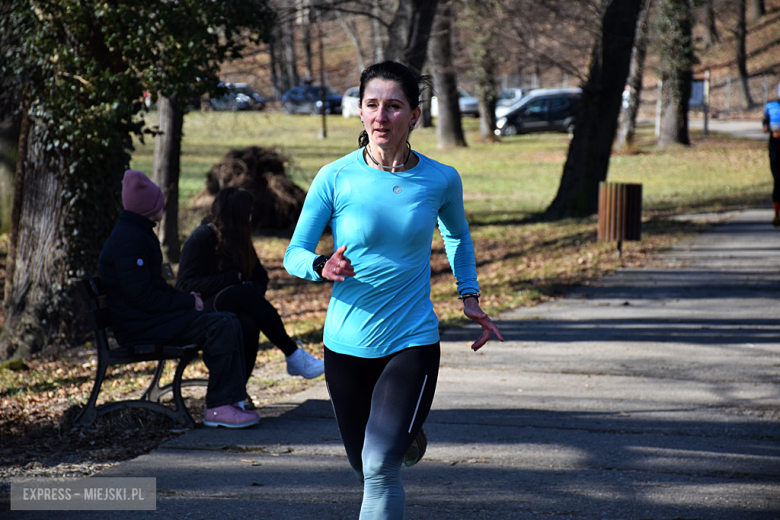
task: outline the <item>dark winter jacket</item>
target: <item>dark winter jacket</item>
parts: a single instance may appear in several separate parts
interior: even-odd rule
[[[166,283],[161,274],[163,258],[158,238],[153,231],[155,223],[131,211],[122,211],[118,222],[104,246],[99,258],[99,275],[106,292],[116,339],[121,345],[131,345],[167,342],[173,340],[197,318],[201,315],[195,308],[195,299],[193,295],[182,293]]]
[[[227,287],[247,281],[251,281],[254,287],[264,296],[268,285],[268,275],[257,256],[250,280],[239,280],[239,269],[220,271],[216,252],[217,244],[217,235],[209,224],[209,219],[205,218],[201,223],[189,236],[182,247],[177,278],[177,288],[182,291],[200,293],[201,298],[205,301]]]

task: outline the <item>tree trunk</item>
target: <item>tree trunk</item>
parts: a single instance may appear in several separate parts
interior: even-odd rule
[[[25,358],[42,349],[50,337],[56,334],[61,324],[65,325],[69,320],[61,314],[63,306],[55,289],[66,284],[67,268],[62,251],[62,224],[64,220],[63,196],[64,186],[59,175],[52,172],[67,171],[67,166],[61,157],[54,159],[40,148],[45,140],[36,138],[35,132],[45,132],[43,127],[33,128],[28,135],[28,118],[23,116],[17,172],[17,188],[14,203],[14,213],[18,213],[18,229],[12,229],[8,259],[10,269],[7,273],[5,303],[7,307],[7,313],[0,337],[0,360],[12,357]],[[29,146],[24,145],[26,135]]]
[[[659,40],[659,65],[662,71],[661,114],[660,131],[657,145],[661,147],[677,144],[690,145],[688,122],[688,115],[692,76],[692,67],[694,59],[692,37],[692,26],[691,7],[688,0],[660,0],[658,7],[658,32],[667,36]]]
[[[548,218],[583,217],[597,212],[599,182],[606,180],[610,156],[622,100],[621,95],[628,76],[638,17],[643,0],[626,0],[619,2],[605,0],[602,7],[601,27],[593,48],[588,78],[579,101],[575,130],[569,149],[559,189],[555,198],[545,213]]]
[[[310,17],[308,12],[301,16],[305,16],[305,21],[297,26],[299,26],[303,35],[301,37],[304,56],[304,65],[305,69],[304,74],[306,82],[312,82],[314,77],[314,67],[313,62],[314,60],[312,48],[312,39]]]
[[[663,79],[661,97],[661,116],[659,136],[656,146],[663,147],[675,144],[690,145],[690,140],[688,120],[689,101],[691,89],[692,76],[691,72],[679,71],[677,76]]]
[[[747,56],[746,43],[747,29],[746,18],[747,0],[737,0],[737,24],[735,33],[736,41],[736,58],[739,80],[740,93],[743,107],[746,111],[752,109],[755,105],[750,94],[749,85],[749,77],[747,69]]]
[[[161,189],[165,198],[164,210],[158,233],[163,253],[168,262],[178,263],[180,255],[180,247],[178,233],[179,183],[180,169],[181,144],[183,125],[183,113],[178,97],[175,93],[171,98],[161,96],[158,103],[159,123],[160,132],[156,137],[152,179]]]
[[[629,95],[621,111],[617,142],[620,148],[627,149],[633,146],[637,115],[639,107],[643,82],[644,65],[647,49],[648,31],[648,18],[652,0],[645,0],[638,21],[634,47],[632,52],[628,83],[629,89]]]
[[[362,45],[357,27],[354,18],[346,18],[339,13],[337,16],[342,27],[352,43],[355,50],[357,61],[358,75],[367,67],[364,56],[365,53]]]
[[[121,175],[128,166],[130,158],[125,147],[130,140],[129,134],[110,136],[109,128],[115,121],[102,121],[96,132],[110,137],[98,142],[104,149],[97,160],[84,154],[70,143],[60,148],[48,146],[52,125],[29,116],[29,133],[24,130],[24,118],[21,135],[27,135],[27,153],[21,137],[18,165],[23,165],[24,180],[17,185],[24,187],[19,208],[18,234],[13,255],[9,254],[9,261],[15,265],[9,279],[9,293],[6,299],[7,310],[0,338],[0,360],[11,356],[26,357],[49,345],[82,339],[84,331],[75,294],[75,283],[82,278],[95,275],[100,249],[114,226],[121,207]]]
[[[495,113],[497,98],[497,94],[494,83],[479,83],[477,87],[477,97],[479,105],[480,115],[480,137],[483,142],[500,142],[495,133],[497,120]]]
[[[19,145],[20,119],[13,114],[13,103],[7,96],[0,100],[0,234],[10,231],[12,208],[13,210],[14,182],[17,160],[17,153]]]
[[[423,128],[429,128],[433,127],[433,120],[431,112],[431,99],[434,93],[428,89],[423,93],[423,98],[421,103],[422,113],[421,120]],[[418,121],[418,125],[420,124]]]
[[[291,21],[286,23],[280,24],[281,36],[280,42],[282,47],[281,58],[282,72],[284,87],[284,91],[288,90],[293,87],[299,85],[300,79],[297,70],[297,58],[295,48],[295,34],[294,25]]]
[[[397,11],[388,31],[388,43],[384,54],[384,58],[402,63],[409,67],[414,73],[419,75],[423,69],[427,55],[428,42],[436,11],[438,0],[399,0]]]
[[[457,78],[455,71],[452,65],[453,60],[451,36],[451,30],[454,23],[454,14],[451,4],[447,3],[442,5],[436,17],[434,28],[434,36],[431,41],[430,52],[430,61],[437,93],[438,116],[437,129],[438,148],[465,147],[466,142],[462,126],[460,110],[458,101]]]
[[[371,22],[371,30],[372,42],[374,47],[373,60],[377,64],[382,61],[386,44],[385,32],[379,20],[379,18],[382,13],[382,8],[380,4],[380,0],[373,0],[372,9],[372,14],[374,15]]]
[[[757,21],[766,14],[766,9],[764,0],[751,0],[749,9],[748,22],[753,23]]]
[[[480,139],[484,142],[498,142],[499,138],[495,135],[496,123],[495,111],[497,99],[497,77],[499,65],[498,58],[500,51],[498,47],[498,35],[495,27],[497,14],[490,3],[483,0],[469,0],[464,3],[465,12],[464,17],[469,32],[466,45],[473,65],[468,76],[475,81],[476,95],[479,105],[480,131]]]
[[[720,40],[716,25],[716,18],[714,8],[714,0],[705,0],[702,7],[703,11],[704,41],[707,48],[709,48],[720,42]]]
[[[13,194],[9,226],[8,252],[6,262],[6,274],[4,290],[4,305],[7,309],[11,306],[17,254],[26,183],[27,158],[29,146],[30,120],[27,112],[23,111],[21,118],[18,141]],[[4,358],[0,354],[0,359]]]
[[[281,87],[281,79],[278,70],[279,69],[277,55],[278,54],[277,47],[274,40],[271,40],[268,44],[269,66],[274,98],[276,100],[280,100],[283,92],[284,92]]]

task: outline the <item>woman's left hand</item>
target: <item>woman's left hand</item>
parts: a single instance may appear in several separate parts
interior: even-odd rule
[[[481,309],[477,298],[466,298],[464,301],[464,314],[470,319],[481,325],[482,331],[481,335],[471,346],[472,350],[476,351],[486,344],[490,338],[491,332],[495,334],[498,339],[503,343],[504,339],[496,325],[490,319]]]

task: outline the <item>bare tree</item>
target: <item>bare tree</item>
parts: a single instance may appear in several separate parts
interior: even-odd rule
[[[357,26],[354,15],[346,16],[341,13],[337,13],[338,20],[344,31],[352,43],[355,50],[357,65],[358,74],[366,68],[365,51],[361,42]]]
[[[766,14],[765,0],[751,0],[749,7],[748,21],[751,23],[755,22],[759,19]]]
[[[301,34],[301,41],[304,57],[304,76],[307,81],[311,81],[314,77],[314,57],[312,47],[312,22],[313,16],[312,9],[307,7],[300,11],[296,17],[296,24],[300,30]]]
[[[282,82],[280,71],[278,46],[275,40],[271,39],[268,43],[267,50],[269,58],[269,69],[274,98],[274,99],[279,100],[283,92],[284,92]]]
[[[300,85],[300,77],[298,73],[294,19],[290,18],[286,20],[281,20],[274,28],[274,42],[273,49],[275,52],[275,61],[279,69],[280,92],[284,92],[295,86]]]
[[[159,129],[155,139],[155,148],[152,172],[152,179],[162,190],[165,201],[163,215],[158,233],[163,252],[168,261],[178,263],[180,255],[180,247],[178,233],[178,219],[179,199],[178,195],[180,172],[181,141],[183,126],[184,112],[180,104],[180,97],[175,94],[170,97],[161,96],[158,101]]]
[[[469,76],[475,81],[477,98],[479,103],[480,121],[480,136],[483,141],[499,141],[494,132],[496,128],[496,120],[495,111],[497,99],[497,90],[496,86],[499,63],[499,54],[498,50],[500,10],[497,3],[489,0],[463,0],[463,24],[468,32],[466,39],[466,46],[473,65],[469,72]]]
[[[620,1],[602,0],[599,5],[600,21],[597,28],[597,36],[592,49],[590,69],[579,103],[575,131],[570,145],[559,188],[555,198],[545,212],[548,218],[582,217],[597,212],[599,182],[606,180],[610,157],[621,104],[621,95],[628,75],[638,16],[643,0],[628,0]]]
[[[706,47],[709,48],[720,42],[719,34],[716,25],[716,15],[714,7],[714,0],[703,0],[701,8],[702,10],[702,24],[704,27],[704,42]]]
[[[423,69],[427,55],[427,49],[438,0],[399,0],[397,10],[388,31],[388,40],[384,55],[385,59],[399,62],[406,65],[418,75]]]
[[[27,157],[30,140],[30,117],[26,110],[22,110],[20,118],[20,124],[18,136],[18,144],[13,186],[12,210],[10,216],[7,260],[4,293],[4,305],[10,308],[13,304],[13,284],[16,268],[19,237],[22,231],[22,210],[25,199],[27,184],[27,166],[25,158]]]
[[[0,234],[9,231],[10,227],[14,186],[13,180],[16,169],[16,162],[19,139],[19,119],[14,113],[15,105],[11,97],[7,95],[0,95]]]
[[[739,80],[739,88],[744,110],[749,110],[755,106],[750,94],[749,87],[749,75],[747,69],[747,51],[746,47],[747,29],[746,16],[747,0],[737,0],[735,5],[737,14],[736,21],[735,36],[736,40],[735,44],[736,58]]]
[[[676,144],[689,145],[688,112],[692,78],[692,68],[694,61],[694,55],[692,35],[692,10],[689,0],[658,0],[655,32],[660,35],[655,41],[659,62],[659,67],[663,83],[661,103],[661,118],[660,133],[657,143],[660,147]]]
[[[372,38],[374,49],[374,62],[380,62],[384,55],[384,50],[387,43],[387,35],[380,22],[380,15],[382,11],[381,0],[372,0],[371,12],[373,16],[371,20]]]
[[[452,32],[455,16],[452,2],[446,2],[440,6],[436,15],[430,47],[430,62],[437,94],[438,115],[437,128],[438,148],[465,147],[466,141],[461,122],[457,84],[457,76],[452,63]]]
[[[503,13],[502,40],[505,44],[504,52],[510,53],[512,61],[523,64],[525,68],[531,69],[537,79],[542,72],[553,69],[558,69],[568,77],[573,77],[584,83],[587,79],[587,68],[582,65],[589,63],[589,53],[599,35],[601,9],[599,0],[500,0],[500,8]]]
[[[632,52],[628,83],[629,93],[621,111],[619,128],[617,136],[617,143],[620,148],[629,148],[633,146],[636,123],[636,119],[641,98],[641,93],[643,84],[644,70],[648,39],[648,21],[652,0],[644,0],[637,24],[635,42]]]

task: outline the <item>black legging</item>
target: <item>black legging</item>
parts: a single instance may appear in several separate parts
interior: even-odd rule
[[[240,322],[242,331],[246,371],[245,378],[247,382],[254,368],[257,355],[259,333],[261,332],[287,356],[293,354],[298,348],[294,340],[290,338],[276,309],[250,284],[238,284],[227,288],[204,301],[204,309],[209,312],[217,311],[234,313]]]
[[[364,482],[364,494],[360,518],[401,518],[403,509],[404,493],[400,478],[400,472],[403,456],[412,443],[427,417],[433,401],[439,370],[440,344],[407,348],[389,356],[380,358],[362,358],[336,353],[326,347],[324,359],[327,386],[349,462],[359,479]]]
[[[770,168],[774,179],[773,202],[780,202],[780,138],[775,138],[769,137],[769,148]]]

